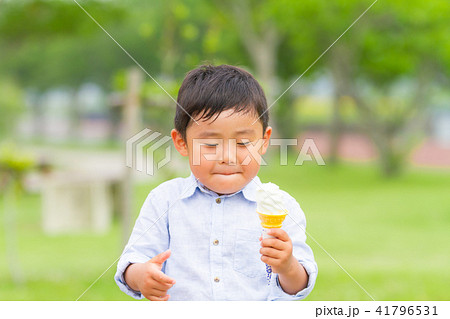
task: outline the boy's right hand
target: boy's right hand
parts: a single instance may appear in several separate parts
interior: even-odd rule
[[[167,295],[167,290],[171,288],[175,284],[175,280],[166,275],[161,271],[163,263],[170,257],[171,252],[168,250],[143,263],[137,263],[129,266],[125,273],[125,279],[131,288],[133,288],[130,284],[134,283],[134,284],[142,294],[146,298],[152,301],[167,301],[171,295]],[[130,283],[128,283],[128,276],[130,280]]]

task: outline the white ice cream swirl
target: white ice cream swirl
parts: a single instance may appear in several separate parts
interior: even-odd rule
[[[288,212],[284,210],[283,201],[283,194],[278,185],[269,182],[267,183],[261,184],[261,187],[258,187],[256,191],[257,211],[260,213],[271,215],[282,215]]]

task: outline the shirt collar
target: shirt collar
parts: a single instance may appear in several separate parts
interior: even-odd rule
[[[197,188],[204,193],[208,194],[214,197],[220,197],[216,193],[208,189],[200,182],[197,179],[191,171],[190,177],[186,178],[185,188],[181,197],[181,199],[187,198],[193,195]],[[242,192],[243,196],[248,200],[256,202],[256,189],[262,184],[258,176],[255,176],[245,187],[238,191],[234,193],[220,196],[221,197],[229,197]]]

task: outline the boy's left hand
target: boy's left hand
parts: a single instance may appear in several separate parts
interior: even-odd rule
[[[264,239],[260,238],[262,247],[260,250],[261,255],[261,260],[266,264],[271,266],[274,273],[282,274],[286,274],[296,267],[298,262],[292,254],[293,249],[292,242],[290,238],[286,232],[280,228],[273,228],[268,231],[268,235],[274,236],[276,238],[270,238]]]

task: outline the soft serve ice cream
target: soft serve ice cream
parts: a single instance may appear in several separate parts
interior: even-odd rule
[[[263,184],[257,189],[256,193],[257,209],[258,213],[270,215],[282,215],[287,214],[283,207],[283,195],[281,191],[277,185],[269,182]]]
[[[256,191],[257,211],[261,220],[261,224],[265,229],[276,228],[280,228],[288,212],[284,209],[283,202],[283,193],[276,184],[270,183],[265,183],[267,184],[262,184],[260,188]]]
[[[268,238],[273,238],[273,236],[267,234],[268,229],[275,228],[280,228],[288,212],[284,209],[283,202],[283,193],[276,184],[270,183],[266,183],[261,185],[256,191],[257,211],[263,228],[262,237],[263,239]],[[271,281],[272,267],[266,264],[267,279],[269,286]]]

